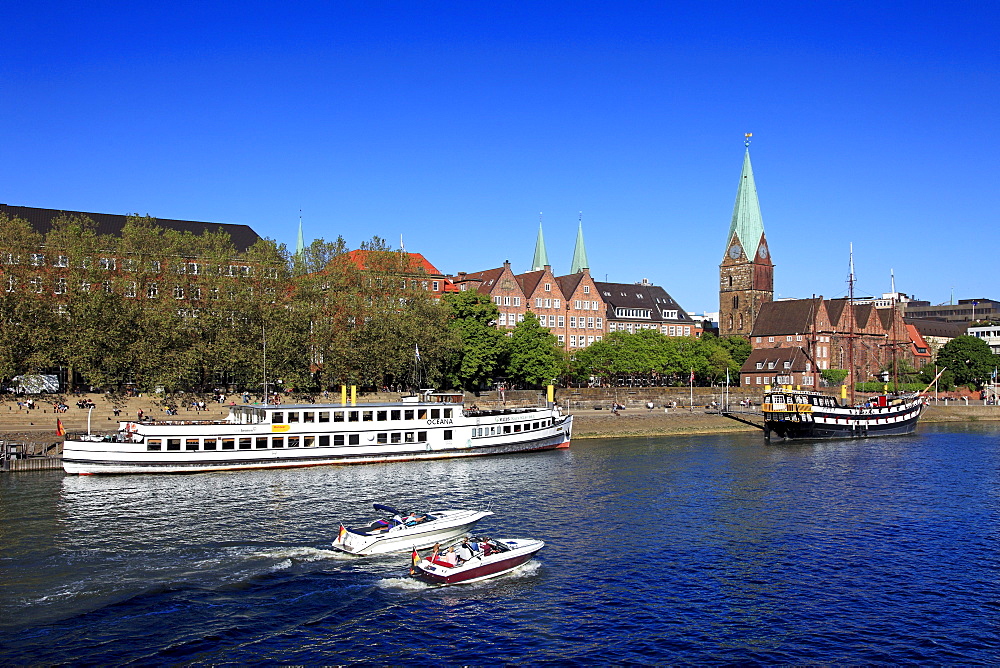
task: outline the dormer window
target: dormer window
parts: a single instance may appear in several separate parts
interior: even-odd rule
[[[791,362],[789,361],[785,361],[784,364],[784,368],[786,369],[790,369],[791,367]]]
[[[546,283],[545,285],[544,283],[544,289],[546,292],[550,292],[551,290],[551,285],[550,283]]]
[[[590,292],[590,287],[585,285],[583,288],[584,295],[585,294],[589,294]]]

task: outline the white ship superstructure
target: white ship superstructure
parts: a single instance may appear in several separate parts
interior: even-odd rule
[[[554,403],[542,407],[485,409],[465,408],[461,394],[427,392],[395,402],[363,404],[234,405],[225,421],[196,420],[121,422],[116,432],[105,434],[69,434],[64,442],[63,461],[65,472],[78,474],[173,473],[365,463],[477,456],[569,447],[573,416],[564,416]]]

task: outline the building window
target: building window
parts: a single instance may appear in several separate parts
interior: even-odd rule
[[[550,292],[551,290],[551,284],[549,283],[545,283],[544,285],[544,289],[546,292]]]
[[[175,286],[173,290],[173,298],[179,300],[184,298],[184,288],[181,286]]]
[[[513,305],[517,307],[521,306],[521,298],[519,297],[514,297],[513,300]]]
[[[500,305],[502,305],[502,297],[498,296],[494,297],[494,303],[499,306]]]
[[[31,256],[31,265],[37,267],[44,265],[44,254],[34,253]]]
[[[438,292],[439,290],[439,281],[433,281],[432,283],[433,291]]]
[[[544,307],[547,308],[552,308],[552,300],[550,299],[545,299],[544,302]]]
[[[594,326],[594,318],[592,317],[588,317],[587,320],[587,328],[593,328]]]
[[[535,307],[538,308],[542,308],[543,300],[542,298],[536,298],[535,301]]]
[[[551,327],[555,327],[556,325],[556,317],[553,315],[549,315],[548,318],[548,326]]]
[[[570,346],[572,347],[576,347],[577,336],[575,335],[570,335]]]
[[[579,300],[575,300],[574,304],[574,308],[578,310],[581,310],[581,301]]]
[[[499,319],[498,324],[501,326],[506,326],[507,322],[507,314],[504,312],[500,312],[499,315]]]
[[[563,335],[558,335],[558,341],[560,345],[564,345],[565,343],[565,336]]]
[[[557,299],[553,299],[553,308],[557,309],[561,308],[561,300]]]
[[[503,299],[503,305],[506,306],[510,306],[511,298],[508,296],[504,296]]]
[[[67,291],[67,285],[66,278],[61,277],[56,279],[54,291],[55,294],[65,294]]]
[[[756,341],[757,343],[761,343],[762,337],[758,337],[760,336],[756,337]]]
[[[769,336],[768,338],[768,342],[772,343],[774,342],[774,338],[773,336]]]
[[[158,296],[158,287],[156,283],[152,283],[147,286],[147,298],[154,298]]]
[[[565,316],[558,316],[558,327],[562,328],[563,327],[565,326]]]
[[[99,268],[103,270],[114,270],[116,267],[116,262],[115,258],[99,258]]]
[[[58,255],[53,265],[55,267],[60,267],[65,268],[69,266],[69,260],[68,256],[62,255]]]
[[[583,288],[584,295],[585,294],[589,294],[590,292],[590,287],[586,285]]]
[[[575,329],[576,325],[576,317],[574,316],[570,316],[570,327]]]

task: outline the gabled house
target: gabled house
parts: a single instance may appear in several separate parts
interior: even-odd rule
[[[766,386],[785,385],[801,386],[810,389],[819,386],[819,375],[814,362],[802,347],[778,347],[776,348],[761,348],[753,350],[741,370],[741,385],[746,388],[762,389]]]
[[[662,287],[654,285],[644,279],[636,284],[597,282],[596,287],[605,305],[604,309],[608,332],[621,331],[635,332],[644,329],[652,329],[668,336],[689,336],[700,337],[702,330],[701,323],[693,319]]]
[[[605,332],[605,303],[597,284],[592,278],[587,267],[581,271],[556,278],[565,300],[565,313],[566,319],[564,332],[560,336],[560,342],[565,337],[564,345],[568,351],[585,347],[597,341],[601,341]]]
[[[559,337],[564,335],[565,323],[564,297],[559,285],[548,264],[541,269],[516,275],[517,281],[521,288],[525,297],[526,308],[538,317],[541,325],[548,328],[551,333]],[[559,342],[564,345],[563,339]]]
[[[452,280],[460,291],[475,290],[481,294],[486,295],[497,305],[499,312],[497,326],[502,329],[512,329],[519,321],[523,321],[527,306],[527,301],[518,279],[511,270],[510,262],[506,261],[502,267],[471,273],[459,272]]]

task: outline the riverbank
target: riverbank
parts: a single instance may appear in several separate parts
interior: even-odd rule
[[[651,410],[641,407],[629,407],[616,415],[609,410],[577,409],[568,411],[574,416],[574,439],[709,434],[758,431],[755,428],[715,414],[705,412],[704,408],[696,407],[693,411],[679,407],[666,412],[662,407]],[[55,432],[55,422],[59,417],[68,431],[84,431],[87,427],[87,411],[71,407],[67,413],[53,414],[50,407],[29,412],[8,408],[0,412],[0,440],[34,443],[42,447],[62,442]],[[1000,406],[964,405],[928,405],[921,419],[921,423],[1000,421]],[[112,406],[107,402],[98,405],[91,417],[93,429],[111,429],[117,418],[112,415]],[[119,408],[123,416],[132,414],[141,406],[146,414],[158,414],[157,402],[146,399],[133,399]],[[206,412],[197,414],[200,419],[222,419],[228,412],[228,406],[212,404]],[[179,416],[184,417],[189,413],[182,409]]]

